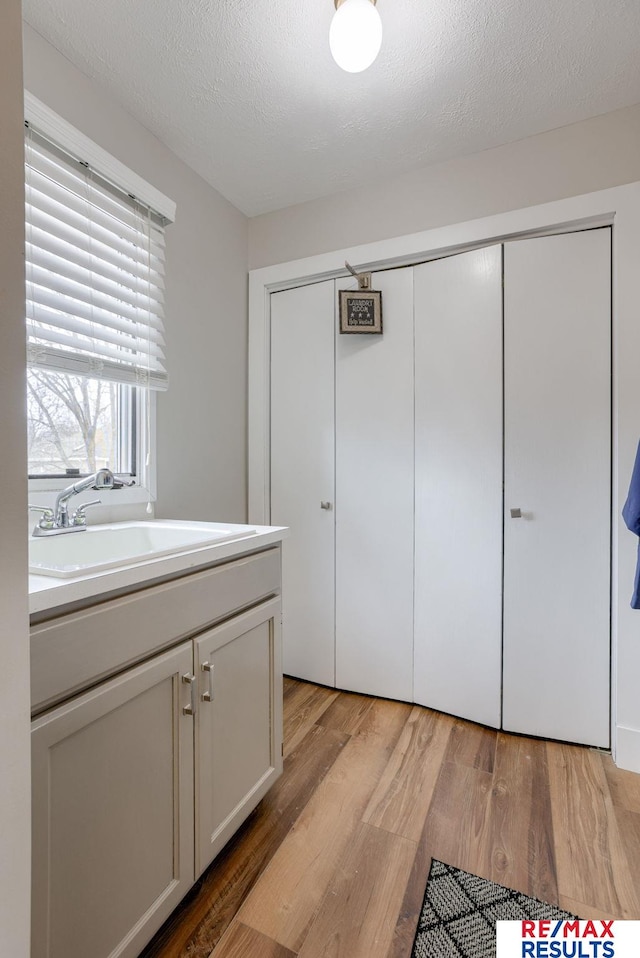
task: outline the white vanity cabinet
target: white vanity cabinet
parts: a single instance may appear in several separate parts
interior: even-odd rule
[[[282,771],[282,712],[280,548],[271,548],[120,596],[34,624],[31,637],[34,720],[32,726],[33,799],[33,835],[32,958],[135,958]]]

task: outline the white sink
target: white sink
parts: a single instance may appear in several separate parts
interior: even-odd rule
[[[160,557],[202,548],[222,542],[252,536],[257,530],[243,525],[221,526],[217,524],[180,522],[142,521],[90,527],[84,531],[38,538],[32,537],[29,541],[29,572],[33,574],[65,578],[101,572],[107,569],[144,562]]]

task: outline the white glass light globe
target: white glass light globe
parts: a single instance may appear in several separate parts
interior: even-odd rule
[[[371,0],[344,0],[335,13],[330,27],[329,40],[330,50],[335,61],[345,71],[353,73],[360,72],[368,68],[374,61],[380,49],[382,40],[382,24],[380,16]]]

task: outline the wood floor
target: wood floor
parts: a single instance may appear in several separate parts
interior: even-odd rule
[[[419,707],[331,690],[285,678],[285,773],[144,953],[144,958],[385,958],[408,958],[432,856],[562,907],[584,918],[640,918],[640,776],[617,770],[609,755],[595,750],[505,735]]]

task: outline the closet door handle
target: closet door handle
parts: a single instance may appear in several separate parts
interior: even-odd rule
[[[330,511],[333,507],[332,503],[329,501],[321,501],[320,505],[321,509]]]
[[[521,508],[511,508],[510,511],[511,518],[522,518],[522,513]]]

